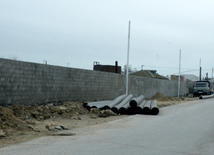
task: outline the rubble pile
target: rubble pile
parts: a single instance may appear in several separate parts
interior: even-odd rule
[[[87,114],[88,112],[82,105],[84,104],[80,102],[65,102],[57,105],[56,105],[52,103],[47,104],[30,106],[20,105],[15,105],[8,107],[4,107],[0,106],[0,138],[7,136],[8,136],[8,134],[14,131],[21,131],[32,130],[37,131],[33,128],[32,123],[34,125],[33,120],[39,121],[43,121],[47,119],[62,118],[70,118],[76,116]]]

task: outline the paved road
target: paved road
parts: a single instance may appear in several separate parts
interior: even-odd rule
[[[112,154],[123,155],[187,155],[196,155],[200,154],[209,155],[214,155],[214,99],[208,99],[204,100],[194,101],[182,104],[161,108],[159,116],[152,116],[138,115],[100,125],[85,128],[80,130],[76,130],[77,135],[69,137],[44,137],[24,143],[0,149],[0,154],[6,155],[10,155],[14,154],[19,155],[49,155],[47,154],[56,155],[108,155]]]

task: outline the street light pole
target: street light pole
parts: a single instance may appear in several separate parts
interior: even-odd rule
[[[212,67],[212,78],[213,80],[213,75],[214,67]]]
[[[199,81],[201,81],[201,70],[202,72],[201,63],[201,59],[200,57],[199,68]]]
[[[179,73],[178,86],[178,99],[180,96],[180,75],[181,61],[181,50],[180,48],[179,59]]]
[[[127,58],[126,71],[126,95],[128,95],[128,82],[129,68],[129,54],[130,40],[130,31],[131,21],[129,21],[128,32],[128,43],[127,54]]]

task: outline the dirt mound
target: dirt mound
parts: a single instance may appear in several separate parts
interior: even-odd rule
[[[83,107],[83,103],[79,102],[63,102],[65,103],[61,103],[56,106],[53,103],[42,105],[27,106],[23,105],[16,105],[8,107],[1,107],[0,105],[0,131],[6,133],[6,136],[13,131],[20,131],[33,130],[33,128],[29,126],[29,122],[33,120],[40,121],[44,121],[44,120],[52,118],[52,119],[57,118],[70,118],[74,116],[77,116],[86,114],[89,112]]]
[[[26,123],[14,115],[14,111],[12,109],[4,107],[0,107],[0,129],[4,130],[2,131],[15,130],[21,130],[26,129],[27,126],[23,125]]]
[[[152,100],[162,100],[166,99],[166,97],[160,93],[156,93],[151,99]]]
[[[84,107],[83,109],[82,103],[68,102],[64,102],[66,103],[61,103],[61,104],[56,106],[53,104],[42,105],[38,106],[39,105],[31,106],[17,105],[10,107],[13,111],[15,116],[21,118],[19,119],[25,120],[30,118],[34,118],[39,121],[39,120],[43,120],[55,117],[69,118],[73,116],[86,114],[88,112]]]
[[[181,101],[182,99],[183,98],[173,97],[166,97],[162,94],[161,93],[157,93],[150,99],[152,100],[165,101]]]

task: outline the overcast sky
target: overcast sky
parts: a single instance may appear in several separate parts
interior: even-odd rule
[[[155,70],[162,75],[168,75],[178,73],[179,61],[179,52],[181,48],[181,71],[186,74],[192,74],[199,75],[199,61],[201,57],[202,76],[206,76],[207,71],[212,78],[212,67],[214,67],[213,57],[214,41],[214,1],[210,0],[17,0],[0,0],[0,57],[32,62],[41,63],[45,60],[51,65],[65,66],[93,70],[93,61],[97,61],[104,65],[114,65],[116,60],[122,68],[127,62],[128,24],[131,20],[131,30],[130,45],[129,64],[134,68],[140,70],[143,64],[143,69],[150,69]]]

